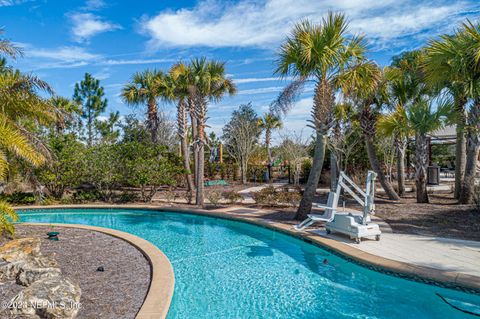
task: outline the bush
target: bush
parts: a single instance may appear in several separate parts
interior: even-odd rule
[[[280,192],[277,193],[278,204],[279,203],[284,203],[294,207],[297,207],[302,197],[299,191],[295,191],[291,192],[287,189],[287,190]]]
[[[308,179],[312,165],[312,163],[311,159],[305,159],[302,163],[302,179],[303,183],[306,183]]]
[[[34,204],[36,201],[35,195],[33,193],[25,192],[15,192],[13,193],[8,195],[6,194],[2,194],[0,195],[0,199],[1,201],[5,201],[11,204],[16,205],[23,205]]]
[[[210,190],[206,192],[206,197],[210,202],[212,204],[215,206],[218,206],[222,197],[221,192],[216,190]]]
[[[227,200],[229,204],[235,204],[242,201],[243,198],[240,194],[232,190],[233,191],[227,191],[223,192],[222,196]]]
[[[139,198],[138,194],[131,192],[124,192],[118,196],[115,200],[116,203],[125,203],[134,202],[139,200]]]
[[[272,186],[269,186],[257,192],[252,193],[253,198],[257,204],[269,206],[281,206],[283,205],[294,206],[294,207],[298,205],[301,199],[301,195],[298,189],[290,192],[288,188],[280,191],[276,189]]]
[[[277,193],[276,189],[272,186],[267,186],[269,187],[264,188],[260,191],[251,193],[252,196],[256,203],[261,205],[274,206],[277,201]]]
[[[103,199],[103,196],[98,190],[94,189],[89,189],[85,190],[80,190],[74,193],[72,198],[73,202],[77,203],[81,203],[99,201]]]

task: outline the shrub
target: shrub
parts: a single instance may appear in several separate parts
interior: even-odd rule
[[[101,200],[103,197],[101,193],[98,190],[94,189],[89,189],[85,190],[80,190],[74,193],[72,198],[73,202],[78,203],[92,202]]]
[[[16,205],[23,205],[34,204],[36,201],[35,195],[33,193],[25,192],[15,192],[13,193],[8,195],[6,194],[2,194],[0,195],[0,199],[1,201],[5,201],[11,204]]]
[[[305,184],[307,182],[310,172],[312,166],[312,162],[311,159],[306,159],[302,162],[301,167],[302,165],[302,180]]]
[[[115,202],[120,203],[125,203],[134,202],[138,200],[139,198],[138,194],[131,192],[124,192],[121,194],[116,198],[115,197]]]
[[[277,193],[277,202],[280,203],[284,203],[294,207],[298,206],[301,199],[301,195],[300,192],[296,191],[290,192],[288,189]]]
[[[183,193],[184,198],[187,203],[191,203],[192,201],[193,195],[191,191],[187,191]]]
[[[301,199],[301,195],[299,190],[291,191],[287,188],[279,191],[272,186],[269,186],[257,192],[252,193],[252,197],[253,197],[257,204],[269,206],[282,206],[280,205],[297,206]]]
[[[272,206],[276,203],[277,199],[277,193],[276,189],[272,186],[267,186],[269,187],[264,188],[260,191],[251,193],[252,196],[256,203],[262,205]]]
[[[168,188],[165,192],[165,197],[168,203],[174,203],[177,196],[176,192],[172,188]]]
[[[223,192],[222,196],[227,200],[229,204],[235,204],[241,201],[243,198],[240,194],[233,190],[231,191],[227,191]]]
[[[210,190],[206,192],[206,196],[210,203],[214,205],[214,206],[218,206],[222,197],[221,192],[216,190]]]

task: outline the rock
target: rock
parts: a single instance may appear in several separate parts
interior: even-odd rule
[[[53,277],[61,273],[60,269],[56,268],[57,262],[53,259],[48,257],[41,256],[37,257],[31,257],[10,262],[0,261],[0,280],[11,280],[16,279],[18,283],[27,286],[37,279],[49,277]]]
[[[0,258],[8,262],[21,260],[40,255],[40,238],[22,238],[20,239],[12,240],[0,247]]]
[[[22,270],[25,266],[27,262],[24,260],[20,260],[11,262],[0,261],[0,281],[7,280],[11,280],[16,279],[18,275]]]
[[[10,315],[27,316],[38,316],[42,318],[52,319],[75,318],[80,308],[80,303],[81,290],[79,285],[70,280],[58,276],[51,278],[43,278],[36,281],[16,295],[9,303],[14,307],[6,310]]]
[[[33,267],[29,265],[21,269],[16,278],[17,283],[24,286],[28,286],[38,280],[49,278],[53,278],[61,275],[61,271],[59,268],[47,267],[46,268],[42,267]]]

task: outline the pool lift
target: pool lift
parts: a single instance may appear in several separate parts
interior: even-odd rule
[[[297,230],[302,230],[307,227],[318,221],[326,222],[325,227],[328,234],[335,232],[347,235],[357,243],[361,243],[361,238],[374,236],[377,241],[380,240],[381,231],[378,224],[372,223],[370,216],[374,215],[375,207],[374,202],[375,184],[374,184],[377,174],[372,171],[368,171],[365,192],[358,186],[342,171],[340,174],[335,192],[330,192],[328,196],[327,205],[324,206],[314,203],[315,207],[324,209],[324,215],[313,214],[309,214],[308,218],[293,227]],[[342,189],[350,194],[363,208],[363,215],[348,212],[338,212],[338,202]]]

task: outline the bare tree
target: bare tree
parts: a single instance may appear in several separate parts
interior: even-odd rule
[[[306,140],[302,136],[302,130],[300,133],[285,131],[280,133],[281,143],[278,149],[281,157],[289,163],[294,179],[294,184],[297,185],[299,184],[300,175],[302,167],[303,160],[309,156],[308,151],[308,144]]]
[[[168,116],[166,112],[162,111],[158,112],[157,136],[157,140],[159,144],[167,147],[171,150],[175,148],[178,144],[178,138],[176,130],[176,125],[175,121]]]
[[[382,155],[383,160],[384,168],[387,174],[387,178],[389,182],[392,182],[393,172],[393,168],[395,164],[396,151],[395,144],[395,138],[392,136],[384,137],[378,136],[376,141],[376,145],[378,149]]]
[[[233,112],[231,120],[223,129],[223,139],[225,142],[226,150],[240,166],[242,182],[243,184],[247,184],[247,176],[248,162],[257,145],[261,131],[258,125],[258,118],[250,103],[245,105],[241,105],[238,110]]]

